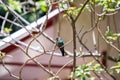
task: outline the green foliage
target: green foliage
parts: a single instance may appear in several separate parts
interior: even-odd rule
[[[103,12],[104,11],[107,13],[116,11],[119,7],[120,9],[120,0],[90,0],[90,4],[92,5],[99,6],[103,7],[101,8]],[[75,7],[70,7],[64,2],[67,0],[63,0],[64,3],[60,3],[59,6],[67,10],[67,14],[63,15],[66,16],[74,16],[78,15],[78,13],[81,9],[84,4],[80,4],[80,6],[78,7],[73,6]],[[90,11],[91,11],[91,10],[88,4],[84,7],[83,11],[87,11],[85,10]],[[72,2],[73,2],[73,0],[69,0]]]
[[[114,69],[118,72],[116,73],[120,73],[120,62],[118,62],[116,66],[112,66],[111,69]]]
[[[119,52],[117,59],[115,60],[119,62],[120,60],[120,53]]]
[[[3,5],[0,4],[0,14],[1,16],[5,16],[6,11]]]
[[[75,70],[75,77],[76,79],[85,80],[88,78],[91,80],[94,80],[95,78],[91,76],[91,72],[94,71],[98,73],[99,74],[100,74],[105,70],[101,68],[100,64],[95,64],[94,61],[92,61],[86,64],[82,64],[84,65],[78,66]],[[73,75],[72,73],[71,75]]]
[[[5,27],[4,29],[5,33],[9,34],[12,30],[12,28]]]
[[[61,7],[65,9],[68,9],[68,5],[67,4],[63,4],[61,2],[59,5],[60,9]]]
[[[68,7],[67,14],[70,16],[77,16],[80,9],[81,8],[71,7],[69,9]]]
[[[69,15],[67,16],[77,16],[83,5],[84,4],[80,4],[80,7],[76,8],[78,7],[66,7],[67,11],[67,15],[65,13],[64,17],[65,16]],[[88,5],[87,4],[83,10],[83,12],[86,11],[91,11]]]
[[[4,59],[5,55],[6,56],[4,52],[0,52],[0,59]]]
[[[27,20],[27,21],[31,23],[32,22],[41,17],[44,16],[47,10],[47,7],[46,0],[37,0],[34,5],[34,0],[32,3],[32,1],[28,4],[24,5],[26,8],[26,13],[23,13],[23,6],[21,6],[21,0],[5,0],[4,2],[9,6],[15,11],[19,13],[20,16],[22,13],[22,17]],[[4,32],[8,34],[11,34],[20,29],[21,29],[21,28],[14,25],[12,27],[11,24],[12,23],[6,22],[5,25]],[[7,11],[7,7],[1,4],[0,5],[0,15],[4,17]],[[7,18],[12,21],[15,19],[14,15],[10,13],[9,13]],[[0,20],[0,24],[1,26],[3,21],[1,18]],[[22,24],[20,22],[16,20],[15,22],[19,24]],[[20,21],[25,25],[27,25],[23,23],[25,22]],[[11,27],[10,29],[10,25]]]
[[[46,13],[41,10],[37,10],[39,11],[29,13],[22,16],[23,18],[27,20],[27,21],[31,23],[32,22],[41,17],[45,15],[45,14]]]
[[[119,4],[120,0],[90,0],[90,2],[93,6],[95,4],[97,6],[101,6],[102,7],[102,11],[110,12],[114,12],[116,9],[116,8],[120,7]]]
[[[41,10],[45,12],[47,11],[47,4],[45,0],[40,0],[37,2],[39,5]]]
[[[14,10],[19,11],[17,12],[22,13],[22,6],[21,6],[19,1],[13,0],[8,0],[8,3],[10,7]]]
[[[110,42],[117,40],[119,36],[118,35],[117,33],[113,33],[113,31],[111,30],[107,30],[105,34],[106,39]]]

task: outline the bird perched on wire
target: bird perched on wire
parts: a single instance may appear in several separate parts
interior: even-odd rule
[[[60,37],[58,37],[57,40],[57,44],[60,49],[60,50],[62,54],[63,57],[65,54],[64,47],[64,43],[62,38]]]

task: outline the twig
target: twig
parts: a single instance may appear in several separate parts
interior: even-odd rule
[[[115,9],[115,11],[111,13],[108,13],[105,11],[101,13],[97,13],[92,7],[93,6],[89,5],[91,9],[96,15],[100,17],[106,15],[107,16],[111,16],[117,13],[118,13],[118,11],[120,8],[119,9]]]
[[[1,59],[3,67],[6,69],[4,70],[8,70],[7,71],[11,77],[16,78],[14,79],[19,79],[19,77],[11,73],[11,71],[5,66],[5,62]]]
[[[74,61],[73,57],[71,60],[70,60],[66,63],[64,64],[66,65],[64,65],[57,71],[55,75],[58,75],[66,66]],[[81,55],[76,58],[77,59],[78,59],[83,55]]]
[[[44,31],[42,34],[43,36],[54,44],[56,43],[56,41],[45,33]],[[65,50],[65,54],[66,53],[69,55],[71,55],[69,51]],[[71,39],[69,42],[64,45],[64,46],[73,41]]]
[[[83,33],[81,37],[81,41],[87,33],[90,32],[96,28],[99,21],[99,17],[95,23],[95,25],[88,30]]]
[[[95,77],[96,75],[99,80],[104,80],[100,78],[102,77],[100,76],[94,71],[93,72],[95,75]]]
[[[17,47],[23,52],[25,53],[25,52],[24,48],[23,48],[19,45],[12,42],[7,42],[3,40],[1,41],[7,43],[8,43]]]
[[[16,12],[13,10],[3,2],[1,0],[0,2],[1,4],[7,7],[7,8],[13,15],[17,16],[17,17],[28,25],[31,24],[23,18]]]
[[[116,24],[116,18],[114,14],[113,17],[113,25],[114,23],[116,33],[118,33],[119,32]],[[119,42],[120,38],[119,37],[117,41],[118,45],[117,43],[118,47],[119,49],[120,47],[120,43],[119,45],[120,41]]]
[[[76,62],[76,28],[74,19],[71,17],[71,19],[72,23],[71,23],[73,34],[73,55],[74,53],[73,60],[74,58],[73,63],[73,78],[75,78],[75,74]]]
[[[49,64],[48,67],[50,71],[51,69],[51,64],[53,57],[55,50],[55,49],[57,45],[55,42],[52,53],[49,60]]]
[[[5,20],[4,18],[1,28],[1,33],[5,34],[4,33],[4,29],[7,17],[8,17],[9,13],[10,12],[6,12],[5,16]]]
[[[36,60],[32,59],[33,62],[40,66],[43,70],[52,75],[53,75],[55,74],[51,71],[50,71],[41,64]],[[28,51],[29,47],[34,40],[36,40],[37,36],[36,38],[34,37],[32,41],[31,41],[27,47],[26,52],[25,54],[31,59],[32,58],[28,53]],[[44,48],[43,46],[44,54],[46,53]],[[40,44],[42,45],[41,42]],[[38,36],[39,36],[39,35],[38,34]]]
[[[10,23],[11,23],[19,27],[23,27],[23,26],[10,20],[5,18],[0,15],[0,18],[9,22]]]
[[[34,62],[35,63],[44,70],[44,71],[53,76],[55,74],[51,71],[50,71],[46,68],[40,63],[36,60],[34,59],[31,60]],[[27,53],[25,54],[31,59],[32,57]]]
[[[66,65],[64,65],[57,71],[55,75],[57,75],[68,65],[74,61],[73,57],[71,60],[70,60],[66,63],[64,64]],[[88,57],[88,55],[80,55],[76,57],[77,60],[81,58],[82,57]],[[97,55],[96,57],[98,57]],[[91,56],[91,55],[90,54],[90,56]]]
[[[106,72],[109,76],[115,80],[117,79],[112,75],[105,69],[104,65],[102,65],[98,59],[94,57],[92,53],[86,45],[84,45],[84,44],[81,40],[77,34],[77,37],[79,41],[79,44],[80,42],[82,46],[90,53],[94,60],[96,60],[96,63],[97,61]]]
[[[87,4],[89,1],[90,0],[86,0],[86,1],[83,5],[78,14],[74,20],[76,22],[81,14],[84,8]]]
[[[119,52],[120,52],[120,49],[118,48],[110,42],[106,40],[101,31],[99,27],[97,29],[99,33],[102,37],[104,41],[112,47]]]
[[[19,80],[22,80],[22,72],[25,67],[26,64],[30,61],[34,59],[39,57],[45,53],[41,54],[29,59],[22,65],[19,71]]]
[[[42,33],[43,35],[43,31],[41,32],[35,37],[33,35],[33,40],[31,41],[27,47],[26,52],[25,54],[31,59],[32,58],[28,53],[28,51],[29,47],[34,40],[36,40],[42,47],[44,51],[44,55],[46,53],[44,48],[40,41],[36,39],[38,38],[36,37],[39,37]],[[51,75],[53,75],[55,74],[51,71],[50,71],[41,64],[36,60],[32,59],[33,62],[40,66],[43,70]],[[48,16],[46,19],[47,21]]]
[[[23,22],[26,23],[28,26],[30,23],[27,21],[23,17],[21,17],[21,15],[19,15],[18,13],[13,10],[11,8],[4,3],[4,1],[0,1],[0,2],[2,5],[6,6],[10,13],[11,12],[11,14],[13,14],[15,17],[18,17],[16,18],[22,25],[21,27],[24,27],[29,34],[31,34],[31,32],[24,26],[20,20],[22,20]],[[14,23],[15,25],[16,23]],[[20,18],[18,19],[18,18]],[[19,20],[19,19],[21,19]],[[13,23],[12,23],[13,24]],[[18,26],[19,26],[19,25]]]
[[[18,18],[17,15],[13,21],[13,22],[17,23],[14,21],[18,20]],[[30,13],[30,11],[22,14],[21,15],[21,16],[25,15],[29,13]],[[12,27],[14,25],[11,23],[10,27]],[[19,25],[18,27],[20,27]]]
[[[57,75],[69,64],[73,62],[73,59],[69,61],[58,70],[55,75]]]

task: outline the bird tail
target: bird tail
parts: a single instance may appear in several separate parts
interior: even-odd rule
[[[63,57],[65,52],[64,50],[64,47],[63,47],[61,48],[60,49],[60,50],[62,54]]]

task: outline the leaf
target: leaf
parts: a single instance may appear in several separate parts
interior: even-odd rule
[[[120,69],[120,62],[117,62],[119,63],[115,66],[112,66],[111,69]]]
[[[91,66],[95,61],[94,60],[90,62],[87,64],[87,66]]]
[[[45,0],[41,0],[39,1],[38,2],[39,6],[40,4],[40,9],[45,12],[47,11],[47,5]]]
[[[22,13],[22,7],[19,1],[13,0],[8,0],[8,3],[10,7],[14,10],[19,11],[17,12]]]
[[[83,73],[77,72],[76,74],[76,78],[79,78],[83,76]]]
[[[114,41],[118,39],[119,35],[117,33],[113,33],[113,31],[111,30],[107,30],[109,31],[106,31],[105,35],[107,40],[110,41],[114,40],[112,41]]]
[[[46,12],[47,10],[48,9],[44,6],[42,6],[41,9],[42,11]]]
[[[90,0],[91,5],[99,6],[103,9],[101,10],[104,11],[108,13],[115,12],[118,7],[119,9],[119,6],[120,0]]]
[[[75,0],[69,0],[69,2],[73,2]]]
[[[93,77],[91,77],[90,80],[95,80],[95,78]]]
[[[80,77],[80,80],[86,80],[86,78],[84,77]]]
[[[113,31],[111,30],[107,30],[105,34],[107,36],[111,36],[113,33]]]
[[[108,12],[114,12],[116,10],[114,9],[107,9]]]
[[[97,64],[93,67],[96,69],[100,68],[100,64]]]
[[[0,58],[3,59],[4,59],[5,55],[5,53],[3,52],[0,53]]]
[[[5,27],[4,29],[5,33],[9,34],[12,30],[13,29],[9,28]]]
[[[89,78],[91,77],[90,73],[86,73],[88,74],[84,74]]]
[[[115,69],[117,73],[120,73],[120,62],[118,62],[116,66],[112,66],[111,69]]]
[[[84,11],[82,12],[87,11],[91,12],[91,10],[89,6],[90,5],[86,5],[83,10]],[[80,4],[81,7],[83,7],[83,4]]]

